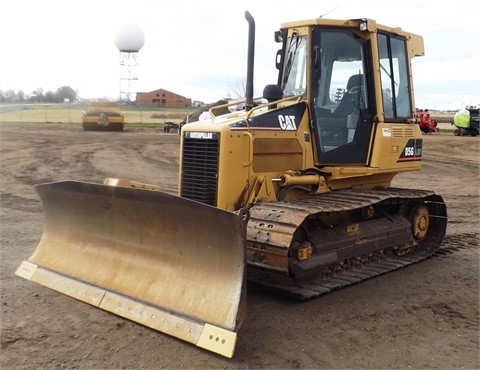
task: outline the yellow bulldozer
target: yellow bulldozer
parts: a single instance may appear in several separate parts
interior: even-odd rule
[[[446,231],[447,209],[442,197],[429,190],[392,187],[392,180],[398,173],[421,170],[423,135],[416,123],[411,60],[425,53],[422,36],[379,24],[371,19],[334,20],[321,18],[284,23],[274,35],[280,46],[275,58],[278,80],[264,89],[262,97],[254,97],[253,81],[255,37],[255,21],[247,10],[245,17],[249,26],[245,109],[217,115],[225,106],[210,108],[211,118],[186,124],[181,129],[178,195],[167,194],[148,184],[111,179],[98,183],[68,181],[38,184],[36,188],[44,206],[45,222],[42,238],[31,257],[20,264],[17,275],[128,319],[227,357],[233,356],[239,329],[245,317],[247,283],[301,300],[313,298],[425,259],[441,247]]]

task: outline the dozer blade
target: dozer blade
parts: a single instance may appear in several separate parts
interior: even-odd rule
[[[243,320],[245,311],[245,233],[239,215],[158,191],[68,181],[37,185],[36,189],[42,201],[45,215],[44,231],[38,246],[28,261],[23,261],[16,271],[17,275],[118,315],[227,357],[232,357],[236,342],[236,333]]]

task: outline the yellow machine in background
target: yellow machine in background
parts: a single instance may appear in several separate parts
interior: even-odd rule
[[[104,101],[97,102],[92,102],[88,103],[82,115],[82,126],[85,131],[98,130],[119,131],[123,130],[125,121],[124,118],[124,112],[120,108],[118,104],[114,102]]]
[[[432,254],[440,247],[446,232],[447,212],[442,197],[429,190],[391,188],[391,181],[397,173],[420,170],[422,158],[422,134],[415,122],[411,59],[424,54],[423,40],[420,36],[378,24],[372,19],[339,20],[315,19],[282,24],[274,39],[281,44],[275,59],[279,71],[277,83],[266,86],[261,100],[253,98],[254,20],[247,11],[246,18],[250,26],[245,110],[216,116],[217,107],[210,110],[211,119],[188,123],[182,127],[179,181],[179,196],[168,195],[151,187],[112,181],[101,184],[69,181],[43,184],[36,187],[44,205],[45,229],[40,243],[30,259],[23,262],[17,271],[18,275],[129,319],[228,357],[233,355],[238,331],[244,318],[246,281],[301,299],[315,297],[421,260]]]

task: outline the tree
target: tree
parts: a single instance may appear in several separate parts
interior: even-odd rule
[[[63,86],[59,88],[58,88],[56,92],[56,101],[59,102],[64,102],[66,98],[67,100],[71,102],[75,101],[77,97],[77,94],[75,90],[69,86]]]
[[[239,78],[239,79],[232,82],[230,87],[232,95],[233,95],[234,99],[244,99],[246,95],[246,78]]]
[[[25,92],[24,94],[23,90],[18,90],[17,93],[17,100],[20,102],[24,102],[25,100]]]
[[[51,91],[47,91],[45,94],[45,102],[52,103],[56,101],[56,97],[55,93]]]
[[[12,103],[16,101],[17,97],[17,96],[14,90],[10,89],[5,92],[5,98],[7,102]]]
[[[40,87],[33,91],[32,91],[30,95],[26,94],[23,90],[18,90],[16,93],[13,89],[5,90],[0,90],[0,103],[14,103],[19,102],[21,103],[27,101],[33,103],[64,103],[67,98],[69,102],[73,102],[77,100],[79,96],[78,92],[69,86],[63,86],[59,88],[54,92],[50,91],[46,92]]]
[[[45,101],[45,97],[42,88],[37,88],[36,90],[32,91],[32,95],[30,99],[34,102],[43,102]]]
[[[336,92],[334,96],[334,102],[339,103],[343,96],[346,92],[346,90],[341,88],[337,88]]]

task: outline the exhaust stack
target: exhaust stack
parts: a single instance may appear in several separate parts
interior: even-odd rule
[[[246,87],[246,102],[245,100],[246,111],[252,110],[253,106],[253,73],[254,66],[255,40],[255,22],[251,14],[247,10],[245,13],[245,17],[249,25],[248,44],[247,70]]]

